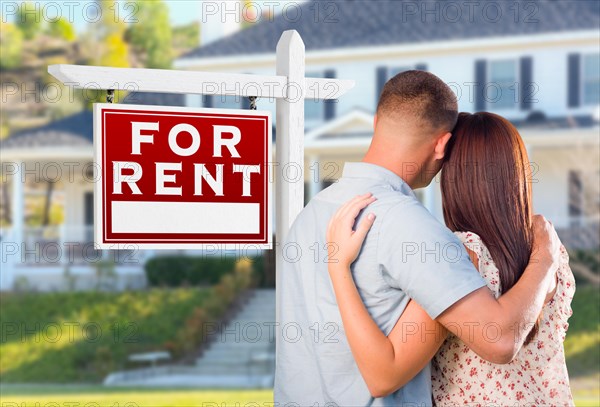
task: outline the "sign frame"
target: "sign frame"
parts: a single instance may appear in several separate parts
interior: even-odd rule
[[[95,103],[93,107],[94,151],[94,167],[95,171],[94,180],[94,233],[95,247],[101,249],[118,249],[122,250],[143,249],[164,249],[179,250],[183,249],[222,250],[264,250],[273,248],[273,226],[272,137],[272,131],[271,112],[264,110],[196,108],[173,106],[139,105],[101,103]],[[132,241],[105,241],[105,207],[106,197],[104,192],[105,186],[104,172],[112,170],[105,166],[103,150],[105,135],[103,131],[104,117],[106,110],[138,111],[143,114],[158,115],[171,112],[184,115],[188,113],[198,116],[204,114],[212,116],[222,114],[227,116],[231,115],[267,117],[265,125],[266,129],[265,152],[266,161],[264,164],[265,174],[261,174],[266,183],[265,192],[265,214],[263,227],[265,238],[258,242],[244,241],[233,241],[238,239],[230,239],[224,238],[219,241],[210,241],[202,242],[197,239],[189,242],[165,239],[165,242],[155,242],[161,238],[153,238],[151,243]]]

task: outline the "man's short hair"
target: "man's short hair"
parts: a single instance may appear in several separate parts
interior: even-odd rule
[[[450,132],[456,124],[458,113],[458,109],[456,97],[452,90],[440,78],[429,72],[414,70],[409,70],[396,75],[385,83],[377,107],[377,115],[381,117],[388,116],[397,118],[401,120],[417,120],[417,126],[429,126],[430,130],[438,130]]]

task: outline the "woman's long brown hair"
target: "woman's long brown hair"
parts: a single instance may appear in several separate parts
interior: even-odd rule
[[[501,292],[507,292],[519,279],[529,262],[533,243],[532,222],[531,170],[525,146],[516,128],[507,120],[495,114],[483,112],[472,114],[461,112],[448,144],[441,176],[441,187],[444,218],[447,226],[453,231],[471,231],[480,236],[488,249],[499,271]],[[537,331],[537,323],[526,339],[525,343],[530,343]]]

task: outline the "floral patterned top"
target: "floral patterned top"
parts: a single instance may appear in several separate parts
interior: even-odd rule
[[[465,404],[472,406],[499,405],[524,406],[573,406],[573,402],[565,360],[563,344],[568,326],[568,318],[573,314],[570,306],[575,290],[575,281],[568,263],[568,254],[562,246],[557,286],[554,297],[544,306],[538,332],[531,343],[523,346],[513,361],[504,365],[493,364],[482,359],[473,352],[456,336],[450,335],[432,361],[432,375],[433,399],[437,406]],[[477,254],[479,271],[496,297],[500,296],[500,286],[499,273],[488,250],[479,236],[470,232],[455,232],[467,248]]]

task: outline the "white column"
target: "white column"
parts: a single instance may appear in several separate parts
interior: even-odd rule
[[[278,98],[276,102],[276,189],[277,193],[276,206],[276,236],[277,240],[276,255],[276,286],[279,281],[283,264],[282,248],[291,225],[303,207],[304,201],[304,106],[305,84],[305,46],[300,36],[294,29],[283,33],[277,45],[276,52],[276,74],[287,77],[288,98]],[[277,326],[276,345],[280,338],[281,328],[279,324],[280,318],[281,290],[276,290],[276,316]],[[296,180],[284,180],[283,175],[296,176]],[[285,171],[288,166],[290,171]]]
[[[13,175],[12,196],[12,235],[14,240],[20,247],[23,242],[24,230],[24,184],[21,171],[23,163],[17,162],[18,167],[17,172]]]
[[[14,277],[14,265],[21,261],[21,251],[23,243],[24,207],[24,187],[21,177],[21,172],[22,162],[15,162],[15,172],[12,176],[11,207],[11,218],[12,222],[11,229],[10,241],[2,242],[2,257],[6,256],[6,263],[0,272],[0,287],[3,291],[12,289]]]
[[[534,196],[534,194],[536,187],[539,183],[539,179],[535,178],[539,176],[538,172],[539,168],[535,163],[534,158],[534,149],[532,145],[526,143],[525,148],[527,153],[529,164],[529,172],[527,175],[529,179],[530,183],[531,193],[532,194],[533,208],[532,209],[535,214],[535,202],[537,201]],[[567,206],[563,212],[565,214],[564,219],[566,219],[565,225],[569,226],[568,225],[570,220],[568,213],[568,203]],[[559,219],[554,220],[554,225],[558,224],[560,228],[561,220]]]

